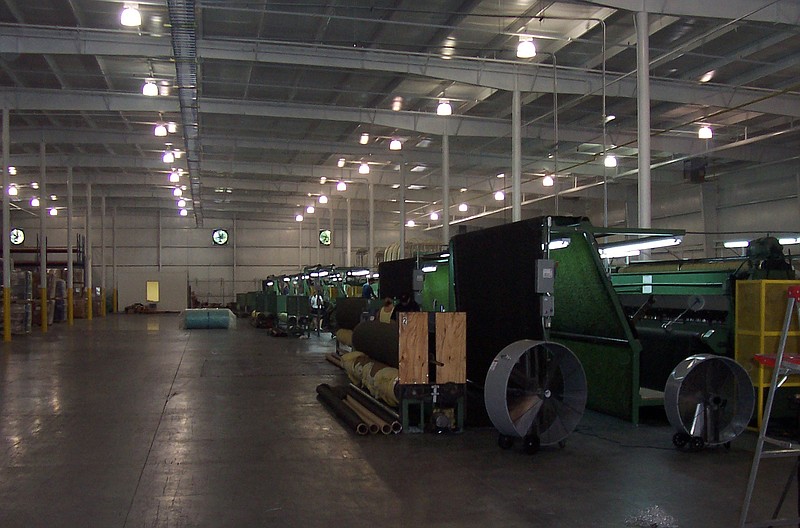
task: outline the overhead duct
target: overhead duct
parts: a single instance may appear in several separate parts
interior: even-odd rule
[[[189,179],[194,213],[197,227],[202,227],[203,221],[201,193],[200,168],[199,104],[197,90],[197,44],[195,6],[195,0],[168,0],[169,18],[171,29],[173,51],[176,67],[178,93],[184,136]]]

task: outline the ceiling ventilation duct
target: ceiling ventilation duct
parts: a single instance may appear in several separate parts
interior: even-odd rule
[[[177,77],[177,86],[184,136],[193,210],[197,226],[202,228],[203,222],[200,173],[199,103],[197,93],[197,46],[195,4],[195,0],[168,0],[169,18]]]

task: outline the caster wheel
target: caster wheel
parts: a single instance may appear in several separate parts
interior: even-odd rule
[[[680,449],[687,445],[691,438],[687,433],[679,432],[674,434],[672,441],[674,446]]]
[[[729,441],[724,443],[724,446],[726,450],[730,450],[731,448],[731,442]]]
[[[689,447],[690,451],[696,452],[701,451],[704,447],[704,442],[702,438],[698,437],[692,437],[689,443]]]
[[[526,454],[534,454],[539,451],[540,447],[540,438],[536,435],[527,435],[523,440],[523,449]]]
[[[514,438],[510,436],[500,434],[498,438],[498,444],[500,448],[505,450],[509,449],[513,446],[514,442]]]
[[[559,448],[564,449],[566,445],[566,440],[562,440],[558,442],[558,444]]]

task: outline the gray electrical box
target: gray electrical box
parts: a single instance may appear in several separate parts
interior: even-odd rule
[[[412,274],[412,288],[414,292],[421,292],[423,288],[424,278],[424,274],[421,270],[415,269]]]
[[[546,294],[540,297],[540,312],[542,317],[554,317],[554,297]]]
[[[556,261],[548,259],[538,259],[536,262],[536,281],[535,283],[536,293],[541,294],[553,294],[554,290],[554,286],[556,269]]]

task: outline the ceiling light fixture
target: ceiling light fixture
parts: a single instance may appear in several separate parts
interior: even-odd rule
[[[364,175],[369,174],[370,170],[369,166],[366,162],[362,162],[359,166],[358,173]]]
[[[604,120],[605,123],[608,123],[616,119],[616,116],[612,114],[608,115],[607,115]]]
[[[612,244],[599,248],[601,258],[611,258],[627,256],[633,252],[637,252],[642,250],[669,247],[680,244],[683,240],[679,237],[650,237],[641,239]]]
[[[552,187],[554,184],[554,179],[551,175],[546,175],[542,180],[542,185],[545,187]]]
[[[184,217],[188,216],[188,213],[187,209],[183,208],[181,208],[179,212],[180,216]]]
[[[415,221],[411,219],[410,219],[405,223],[406,227],[415,227],[416,225]]]
[[[394,138],[390,141],[389,148],[390,150],[394,151],[398,151],[402,149],[402,144],[399,139]]]
[[[534,42],[532,36],[523,36],[525,35],[519,37],[519,40],[516,52],[517,57],[523,59],[527,59],[532,58],[536,56],[536,50]]]
[[[391,109],[394,111],[399,111],[402,109],[403,99],[401,96],[395,96],[392,102]]]
[[[157,137],[163,137],[167,136],[167,128],[164,124],[160,123],[157,123],[154,129],[154,135]]]
[[[726,248],[744,248],[748,247],[749,243],[749,241],[745,240],[736,240],[732,241],[728,241],[724,242],[723,246]]]
[[[18,189],[15,184],[11,184],[8,188],[8,195],[11,196],[17,196],[18,194]]]
[[[58,198],[55,194],[51,194],[53,195],[50,195],[50,200],[53,201],[57,201],[58,199]]]
[[[315,208],[313,205],[309,205],[308,207],[307,205],[306,212],[308,214],[312,214],[315,212]]]
[[[328,198],[325,194],[319,196],[318,200],[320,204],[327,204],[328,202]]]
[[[52,216],[57,216],[58,214],[58,210],[54,207],[53,207],[49,209],[49,215]]]
[[[715,75],[716,71],[714,69],[703,74],[699,80],[702,83],[706,83],[712,80]]]
[[[458,206],[458,210],[461,212],[466,212],[468,209],[468,207],[466,203],[462,203]]]
[[[157,96],[159,92],[157,86],[153,80],[148,79],[142,87],[142,94],[146,96],[152,97]]]
[[[701,139],[712,139],[713,135],[713,133],[712,129],[708,126],[701,126],[698,130],[698,138]]]
[[[303,220],[303,215],[301,214],[297,214],[295,217],[295,221],[300,222],[304,221]]]
[[[176,197],[181,197],[182,195],[182,189],[179,187],[177,187],[173,189],[173,196]]]
[[[323,177],[320,178],[320,184],[323,185],[327,182],[327,178],[323,176]]]
[[[174,122],[168,122],[166,126],[167,130],[170,134],[173,134],[177,132],[177,124]]]
[[[437,107],[437,115],[443,116],[447,116],[452,115],[452,107],[448,99],[441,99]]]
[[[503,173],[498,173],[496,177],[500,179],[505,178],[505,174]]]
[[[165,163],[170,164],[174,162],[175,158],[173,152],[169,150],[165,151],[162,157],[162,161]]]
[[[502,191],[499,190],[494,193],[494,199],[497,201],[502,201],[505,199],[505,195],[503,191]]]
[[[8,170],[9,175],[13,175],[12,176],[17,174],[17,170],[15,166],[10,166],[9,165]]]
[[[430,220],[435,221],[439,220],[439,216],[437,212],[433,212],[431,213],[430,214]]]
[[[31,186],[32,189],[37,190],[39,189],[39,185],[38,182],[31,182],[30,186]]]
[[[128,27],[137,27],[141,25],[141,15],[136,4],[125,4],[120,16],[120,21],[121,25]]]
[[[617,160],[615,156],[610,154],[609,154],[604,157],[604,161],[603,162],[605,167],[608,168],[612,168],[617,167]]]
[[[339,168],[343,168],[345,166],[346,160],[345,158],[339,158],[337,165]]]
[[[39,207],[40,205],[40,201],[37,197],[33,197],[30,201],[30,205],[33,207]]]
[[[186,200],[185,200],[181,198],[177,202],[177,206],[180,208],[184,208],[186,205]]]
[[[174,170],[170,172],[169,178],[169,182],[172,183],[177,183],[180,181],[180,177],[179,173],[175,170]]]
[[[369,134],[365,132],[361,134],[359,141],[360,144],[365,145],[369,142]]]
[[[336,190],[341,192],[346,191],[347,187],[347,185],[344,181],[340,181],[337,183]]]

